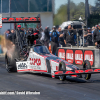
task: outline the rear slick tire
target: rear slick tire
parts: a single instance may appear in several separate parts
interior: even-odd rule
[[[10,68],[8,63],[8,59],[6,57],[5,62],[5,64],[7,72],[10,73],[11,73],[11,68]]]
[[[6,69],[8,73],[17,72],[16,63],[14,59],[12,61],[6,54],[5,59],[5,63]]]
[[[91,69],[91,65],[89,61],[87,60],[85,60],[83,65],[83,69],[87,70],[85,69]],[[91,74],[86,74],[84,78],[87,80],[89,80],[91,78]]]

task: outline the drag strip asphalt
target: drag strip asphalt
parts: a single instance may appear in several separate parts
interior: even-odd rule
[[[90,80],[87,81],[83,79],[69,78],[65,79],[67,80],[63,82],[58,79],[59,78],[53,79],[52,80],[51,76],[43,74],[24,73],[8,73],[5,68],[4,56],[0,56],[0,93],[3,91],[20,91],[18,92],[25,91],[36,91],[40,92],[40,95],[20,95],[16,94],[14,95],[2,95],[0,94],[0,100],[100,100],[100,74],[93,74]]]

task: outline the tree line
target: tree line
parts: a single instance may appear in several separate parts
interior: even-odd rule
[[[84,23],[86,19],[85,18],[85,3],[83,2],[78,3],[80,4],[76,4],[72,1],[70,1],[70,20],[73,21],[79,20],[80,15],[81,16],[83,20]],[[99,23],[100,21],[100,0],[95,0],[95,6],[91,6],[93,5],[89,4],[90,17],[89,15],[88,19],[88,27],[91,27]],[[65,4],[60,6],[59,9],[58,9],[56,14],[54,14],[54,25],[61,25],[62,23],[63,22],[68,20],[67,17],[67,3]]]

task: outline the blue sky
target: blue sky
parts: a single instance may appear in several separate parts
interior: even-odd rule
[[[68,0],[55,0],[55,13],[60,6],[61,5],[67,3]],[[81,2],[85,2],[85,0],[70,0],[77,4]],[[95,4],[95,0],[89,0],[89,4],[94,5]]]

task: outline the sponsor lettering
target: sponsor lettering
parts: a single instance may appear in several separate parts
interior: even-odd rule
[[[63,49],[59,49],[58,52],[58,57],[62,58],[61,59],[65,60],[65,50]]]
[[[27,69],[27,67],[26,63],[21,63],[18,65],[18,69]]]
[[[74,55],[73,50],[67,50],[66,53],[66,61],[70,63],[73,63],[74,61]]]
[[[73,61],[73,54],[71,53],[67,53],[67,59],[72,59]]]
[[[57,72],[59,69],[59,67],[57,65],[56,68]]]
[[[40,18],[30,17],[26,17],[22,18],[2,18],[3,21],[40,21]]]
[[[85,55],[85,60],[93,61],[93,55]]]
[[[23,19],[21,18],[16,18],[16,21],[21,21]]]
[[[75,63],[81,65],[83,64],[83,54],[82,50],[76,50],[75,53]]]
[[[37,19],[33,17],[29,18],[29,21],[37,21]]]
[[[41,61],[39,57],[39,59],[37,58],[30,58],[30,65],[35,65],[40,66],[41,65]]]
[[[83,60],[83,54],[75,54],[75,60]]]
[[[2,20],[7,20],[7,18],[2,18]]]
[[[9,18],[9,21],[14,21],[14,18]]]
[[[84,54],[84,60],[89,60],[89,61],[92,67],[94,60],[93,52],[91,51],[85,51]]]
[[[59,57],[65,59],[65,53],[59,52]]]

